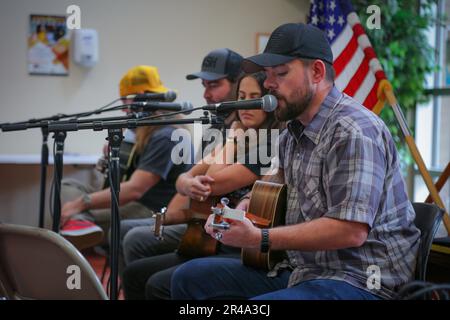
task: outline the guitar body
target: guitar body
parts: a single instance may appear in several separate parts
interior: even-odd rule
[[[176,207],[189,212],[186,216],[190,216],[187,229],[182,239],[178,248],[178,253],[190,257],[200,257],[214,255],[217,253],[217,249],[218,241],[205,232],[204,225],[208,217],[212,212],[211,208],[222,206],[219,203],[221,197],[210,197],[202,202],[192,200],[184,206],[181,205],[169,206],[168,210],[174,210]],[[256,181],[253,187],[249,207],[249,211],[246,215],[257,227],[264,228],[269,228],[284,224],[284,217],[286,210],[286,185],[261,181]],[[248,266],[270,270],[274,265],[284,257],[284,251],[276,251],[272,250],[267,253],[261,253],[259,249],[242,249],[242,260],[244,264]],[[237,201],[235,199],[231,199],[232,203]]]
[[[190,257],[201,257],[215,255],[217,252],[218,241],[205,232],[204,226],[209,216],[212,212],[212,208],[217,206],[223,196],[216,196],[212,197],[208,197],[205,201],[201,202],[196,200],[189,199],[190,203],[189,204],[188,215],[190,218],[187,229],[181,240],[178,250],[178,253]],[[229,199],[231,204],[237,204],[237,199]]]
[[[269,228],[284,224],[284,218],[286,210],[287,190],[286,186],[281,184],[260,181],[256,181],[253,187],[250,201],[248,211],[257,215],[261,218],[268,220],[269,222],[268,228]],[[277,251],[271,250],[267,253],[261,253],[259,249],[260,248],[252,249],[243,248],[241,254],[242,261],[244,265],[262,269],[271,270],[277,262],[281,261],[285,255],[285,251]]]
[[[208,217],[211,213],[211,208],[215,206],[219,200],[218,197],[208,197],[203,203],[195,200],[190,199],[189,209],[191,218],[188,224],[187,229],[181,240],[180,244],[178,248],[178,253],[184,256],[191,257],[201,257],[215,255],[217,251],[217,241],[204,231],[204,226]]]

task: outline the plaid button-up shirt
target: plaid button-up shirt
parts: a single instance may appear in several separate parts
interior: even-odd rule
[[[280,137],[280,168],[284,169],[284,176],[288,189],[288,203],[285,224],[292,225],[324,217],[363,223],[369,225],[369,233],[366,241],[361,247],[322,251],[308,252],[288,250],[289,263],[293,270],[289,282],[289,287],[309,279],[330,279],[341,280],[385,298],[392,298],[399,286],[411,280],[414,273],[420,233],[413,223],[415,213],[406,193],[405,184],[400,172],[398,155],[392,137],[382,120],[350,97],[333,88],[322,104],[319,111],[305,128],[298,120],[291,121]]]

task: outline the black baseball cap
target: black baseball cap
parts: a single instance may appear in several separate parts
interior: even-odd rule
[[[186,79],[191,80],[199,78],[210,81],[218,80],[227,77],[234,79],[241,73],[241,64],[243,60],[243,57],[237,53],[227,48],[220,49],[214,50],[207,54],[202,63],[201,71],[196,73],[190,74],[186,76]]]
[[[280,26],[274,30],[270,37],[263,53],[244,59],[242,65],[242,69],[247,73],[253,73],[261,70],[265,67],[271,67],[286,63],[296,58],[315,59],[319,59],[332,65],[333,63],[333,56],[330,45],[325,33],[317,27],[301,23],[288,23]]]

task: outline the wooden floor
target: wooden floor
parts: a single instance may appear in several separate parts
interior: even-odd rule
[[[106,259],[106,257],[105,256],[95,252],[94,250],[90,249],[86,250],[83,250],[82,253],[90,264],[91,265],[100,281],[101,281],[102,274]],[[107,287],[107,283],[109,278],[110,270],[111,269],[107,268],[104,276],[104,280],[102,284],[104,288],[108,295],[109,296],[108,288]],[[124,300],[123,290],[121,290],[119,294],[119,300]]]

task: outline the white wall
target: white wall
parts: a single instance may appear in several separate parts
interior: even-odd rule
[[[178,100],[189,100],[197,107],[203,104],[201,85],[199,81],[186,81],[185,75],[199,70],[203,56],[213,48],[228,47],[246,56],[255,54],[255,32],[269,32],[282,23],[304,21],[309,7],[309,1],[303,0],[94,0],[0,0],[0,122],[25,120],[30,118],[47,116],[59,113],[73,113],[100,107],[118,96],[118,81],[127,69],[138,64],[148,64],[158,66],[163,84],[178,91]],[[27,74],[27,34],[30,14],[64,14],[69,4],[77,4],[81,9],[81,28],[93,28],[98,31],[100,44],[100,61],[92,70],[85,70],[71,62],[69,77],[31,76]],[[35,129],[27,132],[0,133],[0,154],[36,154],[40,152],[41,133]],[[89,154],[99,154],[99,147],[103,144],[106,132],[83,131],[69,134],[66,143],[66,152]]]

